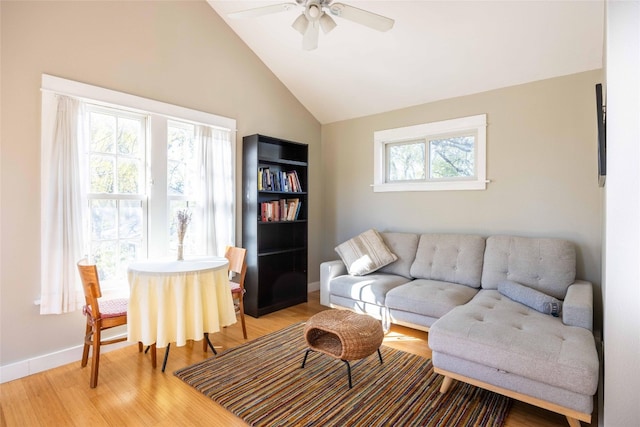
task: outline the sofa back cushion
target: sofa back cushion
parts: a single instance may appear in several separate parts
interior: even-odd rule
[[[382,239],[390,250],[397,256],[397,260],[383,267],[377,271],[402,276],[406,278],[412,278],[410,272],[411,266],[415,259],[419,238],[419,234],[413,233],[387,232],[381,232]]]
[[[575,281],[576,257],[574,245],[566,240],[545,238],[532,238],[512,236],[492,236],[487,238],[482,277],[482,289],[497,289],[499,284],[505,280],[509,280],[517,282],[559,299],[564,299],[569,285]]]
[[[480,288],[485,244],[485,238],[477,235],[451,234],[422,234],[419,241],[415,260],[412,265],[410,271],[412,278],[437,280],[456,283],[476,288]]]

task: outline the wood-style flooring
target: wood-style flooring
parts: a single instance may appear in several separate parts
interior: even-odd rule
[[[210,357],[212,352],[204,354],[200,340],[182,347],[172,346],[165,373],[161,372],[163,349],[158,349],[158,369],[151,369],[149,354],[138,353],[136,345],[104,353],[101,357],[98,385],[94,390],[89,387],[90,367],[80,368],[80,351],[77,362],[9,382],[0,385],[0,425],[9,427],[42,426],[222,426],[226,427],[247,426],[244,422],[175,377],[173,371]],[[319,292],[311,293],[309,302],[255,319],[247,315],[247,327],[250,340],[307,319],[312,315],[327,308],[319,305]],[[567,426],[566,417],[519,402],[515,402],[506,422],[507,427],[536,427]],[[393,325],[390,333],[386,337],[383,344],[425,357],[431,357],[427,344],[427,333]],[[210,336],[218,351],[245,343],[239,323]],[[79,336],[83,335],[84,327],[83,323],[77,327]]]

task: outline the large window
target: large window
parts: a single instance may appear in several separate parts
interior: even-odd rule
[[[41,263],[42,285],[41,314],[76,310],[84,298],[75,263],[86,255],[97,264],[103,295],[112,296],[126,293],[128,289],[126,273],[128,263],[137,259],[175,256],[177,245],[175,217],[178,210],[188,208],[193,215],[185,239],[185,255],[222,255],[225,245],[235,245],[235,120],[63,79],[43,74],[42,131],[42,227],[43,239]]]
[[[418,191],[441,190],[473,190],[486,188],[486,115],[469,117],[381,131],[374,132],[374,191]]]

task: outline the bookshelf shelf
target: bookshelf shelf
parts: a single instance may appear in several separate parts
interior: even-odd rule
[[[247,274],[245,280],[245,313],[256,317],[307,301],[308,207],[308,145],[261,135],[251,135],[243,138],[243,245],[247,250]]]

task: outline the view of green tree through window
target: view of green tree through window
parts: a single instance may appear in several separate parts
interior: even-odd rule
[[[424,180],[426,176],[426,171],[425,167],[426,161],[425,157],[426,153],[424,141],[393,144],[388,144],[389,172],[388,171],[389,181]]]
[[[387,144],[388,174],[387,182],[416,181],[425,181],[427,176],[432,180],[451,178],[462,178],[473,177],[475,173],[475,138],[472,134],[464,136],[442,137],[433,139]],[[428,162],[427,158],[427,140],[428,142]]]
[[[430,178],[435,179],[459,177],[473,177],[475,173],[475,137],[471,135],[445,138],[433,139],[429,141],[430,151]]]
[[[89,202],[90,234],[89,253],[98,266],[101,281],[106,283],[126,277],[126,266],[128,262],[139,257],[145,250],[144,244],[146,225],[145,217],[146,203],[145,172],[146,116],[113,109],[91,106],[88,110],[90,138],[88,158],[89,174],[89,190],[87,195]]]

